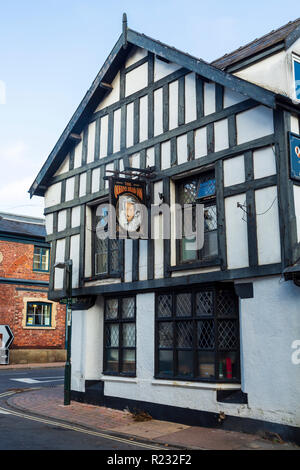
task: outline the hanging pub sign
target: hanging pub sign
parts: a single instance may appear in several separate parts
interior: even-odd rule
[[[290,176],[291,178],[296,180],[300,180],[300,135],[289,133],[290,151]]]
[[[146,198],[146,182],[131,179],[111,177],[110,180],[110,204],[115,208],[116,218],[116,232],[118,236],[126,238],[128,234],[136,233],[139,238],[143,238],[147,229]]]

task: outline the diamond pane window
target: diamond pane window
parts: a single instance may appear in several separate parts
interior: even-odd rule
[[[213,292],[211,291],[201,291],[196,293],[196,315],[202,316],[203,315],[212,315],[213,313]]]
[[[239,347],[239,320],[237,299],[232,285],[228,284],[226,287],[212,286],[200,290],[196,288],[181,292],[177,290],[158,294],[156,304],[157,308],[156,315],[156,366],[155,377],[162,378],[184,380],[220,382],[238,382],[240,378]],[[172,309],[172,305],[176,306],[174,312]]]
[[[116,319],[118,316],[118,299],[108,299],[106,302],[106,306],[105,313],[106,319]]]
[[[218,226],[217,219],[216,192],[216,182],[214,172],[210,171],[178,183],[178,201],[182,208],[182,237],[178,242],[177,248],[179,255],[178,261],[181,263],[190,263],[198,260],[201,261],[209,260],[218,256],[218,241],[217,230]],[[184,205],[187,204],[192,205],[192,221],[193,233],[199,228],[197,226],[196,209],[198,203],[204,206],[204,244],[202,249],[196,249],[195,239],[185,236],[185,220]]]
[[[101,228],[101,234],[107,225],[108,213],[106,208],[101,208],[101,212],[97,213],[98,206],[93,207],[93,239],[92,248],[93,270],[93,276],[106,277],[110,276],[119,277],[120,275],[120,267],[122,266],[121,257],[122,252],[121,247],[122,240],[117,239],[103,238],[105,239],[100,238],[98,229]]]
[[[127,298],[123,298],[122,301],[122,317],[125,318],[134,318],[135,314],[135,298],[133,297],[129,297]]]
[[[191,301],[191,294],[189,293],[181,293],[183,294],[178,294],[176,297],[176,316],[190,316],[191,314],[191,310],[192,306]]]
[[[107,298],[105,301],[104,338],[104,373],[116,375],[135,375],[136,355],[136,325],[135,321],[136,313],[135,297],[118,297],[114,298]]]
[[[170,295],[158,295],[157,299],[158,311],[158,316],[163,317],[170,317],[172,314],[172,296]]]
[[[173,323],[169,322],[164,322],[159,324],[159,347],[164,348],[172,347],[173,343]]]
[[[124,323],[123,326],[123,346],[126,347],[135,347],[135,323]]]

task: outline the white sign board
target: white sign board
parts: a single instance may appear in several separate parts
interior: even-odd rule
[[[0,325],[0,349],[8,349],[9,347],[12,343],[14,339],[14,336],[9,326],[7,325]]]

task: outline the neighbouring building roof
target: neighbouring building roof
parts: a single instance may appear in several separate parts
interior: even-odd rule
[[[297,20],[291,21],[278,29],[274,30],[263,36],[254,40],[247,44],[211,62],[212,65],[222,70],[227,70],[232,66],[244,61],[247,59],[270,49],[274,52],[274,46],[278,46],[278,48],[288,48],[294,41],[298,37],[300,37],[300,17]]]
[[[0,212],[0,236],[10,235],[15,237],[17,236],[24,237],[32,239],[36,239],[36,238],[44,240],[46,236],[45,221],[44,219],[25,216],[13,214],[2,212]]]

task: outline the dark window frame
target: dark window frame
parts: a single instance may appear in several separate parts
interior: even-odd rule
[[[204,204],[205,207],[215,206],[216,213],[217,225],[215,230],[217,238],[218,253],[215,255],[207,256],[203,256],[203,247],[201,250],[197,250],[197,258],[186,260],[182,260],[182,240],[176,239],[176,267],[181,269],[186,267],[187,268],[215,266],[220,264],[218,232],[218,207],[216,194],[217,190],[217,183],[214,167],[204,172],[188,176],[184,178],[175,180],[175,198],[177,204],[181,204],[180,195],[180,187],[190,181],[197,180],[196,194],[199,190],[200,182],[201,177],[204,178],[210,175],[215,181],[215,191],[214,195],[200,198],[193,203],[193,207],[197,204]],[[183,206],[182,211],[183,213]]]
[[[36,301],[38,302],[32,301],[28,301],[26,307],[26,323],[25,321],[26,327],[39,328],[51,328],[52,326],[52,303],[46,302]],[[41,324],[29,324],[28,321],[28,316],[30,316],[28,312],[28,309],[30,305],[38,305],[49,306],[50,308],[50,323],[49,325]],[[35,319],[35,314],[34,317]]]
[[[34,245],[33,260],[33,271],[35,272],[39,272],[46,273],[50,272],[50,248],[37,245]],[[42,269],[42,256],[44,255],[36,253],[36,249],[48,251],[48,268],[46,269]],[[40,256],[39,266],[38,270],[36,267],[35,269],[35,256],[38,255]]]
[[[172,380],[211,383],[235,383],[239,384],[241,380],[240,347],[239,303],[233,286],[215,285],[208,285],[195,288],[175,290],[163,290],[156,293],[155,298],[155,379],[164,380]],[[221,321],[235,321],[234,330],[235,332],[237,347],[228,350],[219,347],[219,343],[218,326]],[[215,344],[213,348],[199,348],[197,345],[197,323],[203,320],[213,323],[213,337]],[[220,358],[226,353],[236,353],[236,363],[235,365],[236,377],[230,378],[219,378],[219,366]],[[221,290],[231,292],[234,300],[235,315],[219,315],[217,308],[217,295]],[[196,294],[200,292],[212,292],[213,298],[213,313],[209,315],[196,315]],[[214,353],[214,377],[200,377],[199,370],[198,351]],[[181,322],[191,322],[193,323],[192,334],[192,347],[185,348],[177,345],[177,338],[178,324]],[[178,374],[178,351],[183,351],[185,350],[192,351],[193,355],[193,374],[188,376]],[[191,310],[192,314],[188,316],[184,315],[176,316],[175,295],[185,293],[191,294],[191,299],[192,305]],[[173,327],[173,339],[171,347],[159,347],[159,325],[163,323],[172,323]],[[159,350],[172,351],[173,355],[173,368],[172,375],[165,374],[159,372]],[[172,295],[172,311],[171,316],[160,317],[158,310],[158,300],[161,295]]]
[[[293,55],[292,61],[293,65],[293,71],[294,89],[295,97],[297,101],[300,101],[300,83],[297,88],[296,71],[296,65],[297,63],[300,70],[300,56],[296,55]]]
[[[102,201],[98,201],[89,206],[92,212],[92,232],[91,253],[92,279],[123,278],[124,250],[124,240],[120,239],[118,241],[118,262],[119,269],[115,271],[112,267],[112,258],[108,255],[111,251],[111,245],[117,240],[110,240],[108,237],[105,241],[107,244],[107,271],[102,273],[96,273],[96,259],[95,261],[96,253],[95,249],[96,245],[96,228],[97,224],[96,219],[96,211],[99,204],[108,204],[108,200],[104,200]]]
[[[121,377],[136,377],[136,370],[137,354],[136,339],[137,335],[136,328],[136,295],[123,295],[121,296],[115,296],[105,297],[104,302],[103,330],[103,374],[105,375]],[[106,325],[119,325],[119,346],[115,347],[111,346],[111,347],[106,346]],[[135,346],[131,347],[123,346],[123,324],[129,324],[134,322],[135,328]],[[123,358],[123,350],[135,350],[135,357],[134,372],[122,372]],[[107,370],[107,349],[118,349],[118,371],[116,372]],[[126,318],[122,318],[122,301],[127,298],[134,298],[134,317]],[[106,319],[106,308],[108,300],[114,300],[114,299],[118,301],[118,313],[117,318],[113,319]]]

